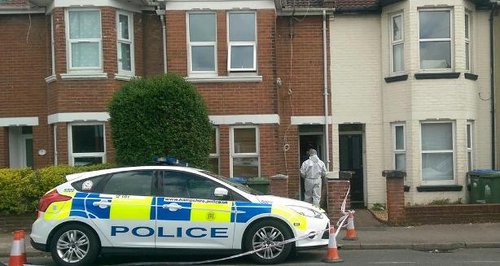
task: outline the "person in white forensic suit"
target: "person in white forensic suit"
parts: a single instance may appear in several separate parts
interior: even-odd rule
[[[302,178],[304,178],[304,200],[318,207],[320,206],[322,184],[322,180],[326,175],[327,170],[324,162],[320,160],[315,149],[309,149],[309,159],[305,160],[300,169],[300,173]]]

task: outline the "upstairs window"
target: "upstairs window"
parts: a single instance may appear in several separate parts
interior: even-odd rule
[[[68,59],[69,69],[72,71],[91,71],[102,70],[101,59],[102,44],[101,31],[101,16],[99,10],[69,10],[67,13],[67,24],[68,34],[67,38],[68,42]]]
[[[465,69],[466,71],[470,71],[471,69],[470,62],[471,62],[470,43],[470,33],[471,35],[470,28],[471,30],[470,21],[470,15],[467,13],[465,13]]]
[[[421,10],[419,13],[419,35],[420,57],[420,68],[424,70],[451,70],[452,66],[451,35],[451,10]]]
[[[228,32],[229,46],[228,67],[230,72],[245,71],[256,71],[256,16],[255,12],[230,12],[228,16]]]
[[[188,27],[189,31],[188,38],[190,59],[189,62],[189,69],[191,74],[207,74],[214,75],[216,72],[216,17],[215,13],[190,13],[188,16]]]
[[[134,75],[134,45],[133,38],[133,17],[131,13],[121,12],[117,12],[117,45],[118,73],[120,74],[132,76]]]
[[[403,14],[396,14],[391,17],[391,58],[392,56],[391,72],[393,73],[404,72],[404,45],[403,18]]]

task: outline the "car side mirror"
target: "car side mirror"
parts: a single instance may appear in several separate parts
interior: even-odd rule
[[[228,198],[229,192],[226,188],[221,187],[217,187],[216,189],[215,187],[214,193],[215,197],[224,199]]]

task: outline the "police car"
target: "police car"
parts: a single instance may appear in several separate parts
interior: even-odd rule
[[[212,250],[245,252],[257,251],[249,256],[257,263],[270,264],[282,262],[296,248],[322,246],[328,244],[328,238],[323,237],[323,233],[329,226],[329,220],[324,211],[310,204],[296,200],[267,195],[262,195],[248,187],[207,171],[188,167],[170,166],[142,166],[102,170],[68,175],[67,182],[60,185],[45,194],[39,201],[37,219],[32,226],[31,243],[34,248],[51,253],[53,260],[60,265],[90,265],[100,253],[118,251],[132,252],[137,249],[143,250],[166,251]],[[279,244],[288,239],[299,239],[286,244]]]

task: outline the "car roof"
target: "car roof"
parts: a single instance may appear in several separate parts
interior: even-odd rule
[[[142,166],[126,167],[122,167],[107,169],[91,171],[72,174],[66,175],[66,181],[73,181],[90,177],[108,174],[119,172],[127,171],[140,170],[180,170],[188,172],[199,173],[204,170],[190,167],[176,166],[151,165],[153,166]]]

